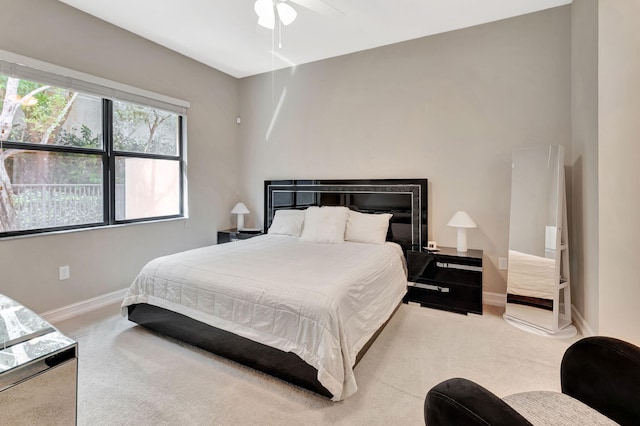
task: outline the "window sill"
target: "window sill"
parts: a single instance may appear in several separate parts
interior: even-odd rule
[[[0,237],[0,241],[8,241],[18,239],[41,237],[73,233],[118,228],[131,226],[178,221],[184,221],[188,219],[185,215],[184,217],[180,217],[145,221],[133,222],[109,225],[102,225],[91,227],[72,229],[47,232],[43,232],[30,234],[10,236]]]

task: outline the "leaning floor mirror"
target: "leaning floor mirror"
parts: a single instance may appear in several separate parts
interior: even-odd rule
[[[572,324],[569,273],[569,256],[564,167],[564,150],[561,145],[513,149],[512,166],[512,177],[507,286],[507,301],[504,317],[507,322],[525,330],[549,336],[568,337],[576,334],[576,329]]]

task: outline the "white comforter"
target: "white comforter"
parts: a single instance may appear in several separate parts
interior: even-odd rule
[[[509,250],[508,293],[516,295],[554,300],[555,292],[559,283],[554,282],[556,266],[556,260],[520,252],[513,250]]]
[[[265,235],[242,241],[201,248],[155,259],[146,265],[132,284],[122,304],[122,314],[126,316],[127,306],[138,303],[146,303],[171,310],[216,327],[287,352],[292,352],[317,369],[319,382],[334,395],[333,400],[342,400],[357,391],[353,370],[357,353],[376,331],[390,316],[406,292],[406,268],[401,248],[392,242],[381,245],[355,243],[327,244],[305,242],[293,237],[277,235]]]

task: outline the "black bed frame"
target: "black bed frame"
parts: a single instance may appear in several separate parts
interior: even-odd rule
[[[265,181],[265,231],[270,225],[276,210],[284,208],[304,208],[314,205],[345,205],[357,210],[374,213],[388,212],[393,213],[388,240],[399,243],[405,250],[420,245],[427,241],[427,179],[395,179],[391,180],[289,180]],[[282,351],[220,329],[166,309],[147,304],[136,304],[128,307],[128,319],[161,334],[172,337],[281,379],[329,398],[334,397],[317,379],[317,370],[293,353]],[[384,328],[393,313],[364,346],[357,356],[356,365]],[[409,226],[410,232],[393,232],[394,222],[398,228]]]

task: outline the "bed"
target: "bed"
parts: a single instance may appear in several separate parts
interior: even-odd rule
[[[353,368],[394,313],[406,292],[406,267],[403,251],[426,240],[426,180],[321,181],[317,180],[265,181],[265,228],[275,232],[246,240],[196,249],[156,259],[145,266],[131,286],[122,304],[122,311],[130,320],[161,333],[200,347],[285,380],[337,401],[352,395],[357,389]],[[312,213],[319,215],[333,214],[347,215],[350,228],[341,228],[347,241],[332,244],[308,233],[316,227]],[[384,215],[391,218],[375,245],[368,240],[368,234],[358,237],[355,218],[382,220]],[[290,235],[279,226],[286,215],[307,217],[301,235]]]

